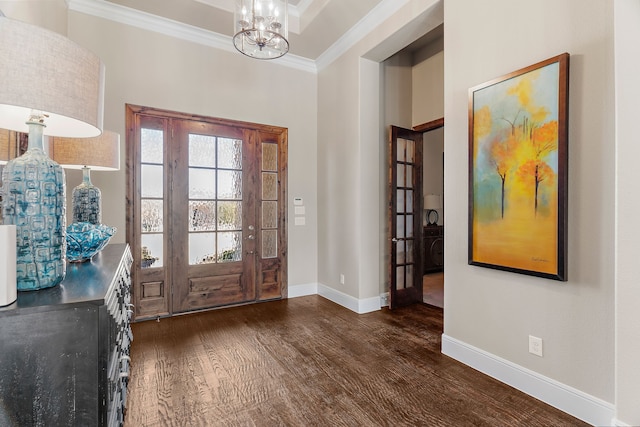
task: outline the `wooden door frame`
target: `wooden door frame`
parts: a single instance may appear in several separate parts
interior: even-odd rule
[[[135,163],[139,159],[138,146],[135,142],[139,136],[137,129],[140,116],[160,118],[169,122],[176,120],[198,121],[215,125],[232,126],[256,132],[257,143],[277,141],[279,149],[277,153],[278,177],[278,228],[277,247],[278,259],[282,260],[277,266],[271,258],[263,259],[259,257],[256,269],[256,282],[261,284],[255,300],[239,304],[251,303],[271,299],[287,298],[288,294],[287,274],[288,262],[287,202],[288,130],[282,127],[178,112],[156,108],[125,104],[126,133],[126,238],[134,255],[134,264],[132,268],[132,280],[134,293],[137,290],[135,272],[140,269],[140,258],[141,244],[135,233],[140,233],[137,216],[140,206],[140,176],[133,178],[133,174],[140,173]],[[139,306],[134,309],[137,320],[172,316],[173,312],[171,289],[172,276],[165,261],[164,288],[165,292],[164,301],[166,309],[158,313],[139,315]],[[171,197],[171,184],[165,172],[165,190],[167,197]],[[279,268],[276,279],[280,284],[279,293],[274,287],[274,268]],[[171,249],[165,248],[164,259],[169,260]],[[164,130],[169,133],[174,125],[169,125]],[[260,215],[258,202],[256,206],[256,215]],[[174,164],[164,164],[168,168],[173,168]],[[167,159],[166,152],[164,158],[166,163]],[[165,205],[171,201],[166,200]],[[204,309],[214,309],[218,307]]]
[[[387,217],[389,234],[388,238],[389,258],[389,309],[403,307],[422,300],[422,272],[423,268],[422,227],[423,198],[422,193],[422,132],[391,125],[388,143],[389,148],[388,169],[388,212]],[[413,263],[405,262],[409,255],[405,254],[405,261],[402,265],[414,265],[412,277],[413,286],[398,289],[397,278],[397,246],[398,242],[397,229],[397,185],[398,181],[397,172],[398,168],[397,151],[397,142],[400,138],[413,140],[414,135],[417,143],[414,149],[414,156],[412,174],[412,183],[411,187],[404,186],[413,190],[413,226],[412,230],[413,250]],[[406,234],[400,239],[411,240]]]
[[[424,133],[444,127],[444,117],[432,121],[413,126],[411,130],[418,132]],[[394,247],[390,236],[389,240],[390,244],[386,247],[389,252],[389,267],[391,267]],[[393,269],[389,268],[388,278],[389,282],[389,306],[391,309],[391,279],[392,281],[391,274],[394,274]],[[422,245],[422,229],[420,229],[418,233],[419,237],[417,241]],[[388,170],[393,160],[391,151],[389,151]],[[421,197],[421,204],[423,203],[422,199],[423,183],[420,181],[419,186]],[[421,156],[418,160],[420,164],[421,168],[423,168],[423,159]],[[390,190],[393,177],[389,175],[389,188]],[[422,247],[417,253],[422,257]],[[393,234],[395,232],[389,227],[389,232]],[[391,212],[392,207],[390,205],[387,211]],[[391,134],[388,141],[391,141],[393,136]],[[390,201],[396,199],[389,196]],[[387,218],[387,222],[390,224],[390,218]]]
[[[444,127],[444,117],[438,119],[418,125],[415,126],[411,129],[417,132],[421,132],[423,133],[434,130]]]

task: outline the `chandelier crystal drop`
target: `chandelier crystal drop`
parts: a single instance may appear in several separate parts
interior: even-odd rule
[[[235,34],[233,38],[234,45],[238,51],[250,57],[258,59],[273,59],[278,58],[286,54],[289,48],[288,35],[288,0],[235,0],[234,28]]]

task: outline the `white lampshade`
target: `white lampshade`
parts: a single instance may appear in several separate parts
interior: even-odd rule
[[[434,194],[427,194],[429,195],[425,195],[425,199],[424,208],[428,210],[436,210],[441,208],[442,207],[440,195]]]
[[[111,171],[120,169],[120,134],[105,130],[100,136],[89,138],[81,138],[49,137],[49,156],[63,167],[71,169],[82,169],[85,165],[95,171]]]
[[[30,131],[26,123],[33,110],[42,113],[46,116],[44,134],[77,137],[92,137],[100,134],[103,126],[104,66],[96,55],[63,36],[40,27],[7,18],[0,11],[0,56],[2,63],[0,67],[0,128],[26,132]]]

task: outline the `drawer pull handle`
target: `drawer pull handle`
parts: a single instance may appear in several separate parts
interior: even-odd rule
[[[124,355],[120,357],[120,360],[125,360],[129,361],[131,360],[129,356],[125,355]]]
[[[129,377],[129,373],[127,372],[121,372],[119,375],[120,378],[127,378]]]

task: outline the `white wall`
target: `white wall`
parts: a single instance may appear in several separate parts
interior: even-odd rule
[[[384,124],[387,129],[392,125],[401,127],[411,129],[412,125],[412,114],[414,107],[412,103],[414,87],[412,61],[412,56],[410,52],[402,52],[391,57],[383,62],[384,98],[381,100],[384,107]]]
[[[616,139],[616,168],[617,172],[616,193],[616,229],[615,233],[616,247],[616,369],[615,373],[616,387],[615,391],[616,419],[627,425],[640,425],[640,332],[640,289],[638,277],[638,243],[640,239],[640,223],[637,218],[640,207],[640,194],[637,188],[640,177],[638,162],[640,155],[637,126],[637,102],[640,96],[640,3],[636,0],[615,0],[615,17]]]
[[[614,402],[614,261],[615,203],[613,39],[613,6],[609,1],[557,0],[540,0],[533,5],[507,0],[489,0],[481,2],[450,0],[445,3],[445,179],[447,232],[445,236],[445,335],[607,402]],[[568,279],[565,283],[467,265],[467,194],[468,88],[566,51],[570,53],[569,152],[569,204]],[[543,338],[544,358],[528,354],[528,334]]]
[[[444,51],[440,51],[417,63],[413,66],[412,71],[413,90],[412,95],[412,127],[444,117]],[[427,54],[433,47],[427,46],[422,50]],[[418,52],[415,56],[421,56]]]
[[[316,194],[317,166],[316,159],[317,103],[316,76],[312,73],[281,66],[274,62],[252,60],[236,52],[231,53],[77,12],[69,12],[69,37],[90,49],[100,56],[106,67],[105,114],[105,128],[121,133],[122,170],[115,172],[92,172],[92,182],[103,191],[103,222],[119,228],[113,242],[125,242],[125,193],[126,185],[125,162],[125,103],[224,118],[287,127],[289,153],[288,172],[289,218],[293,218],[293,197],[303,197],[306,210],[306,226],[295,226],[289,220],[288,239],[288,286],[317,282],[317,207]],[[74,178],[68,174],[68,182]],[[69,188],[76,185],[74,179]]]

